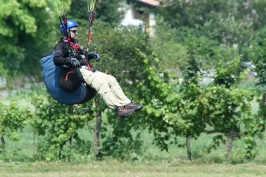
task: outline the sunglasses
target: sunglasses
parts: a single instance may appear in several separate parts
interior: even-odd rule
[[[78,34],[78,30],[69,30],[72,32],[76,34]]]

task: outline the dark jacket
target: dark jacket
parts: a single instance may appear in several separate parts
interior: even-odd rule
[[[87,54],[81,48],[72,50],[71,51],[71,47],[70,47],[68,42],[62,38],[61,38],[59,42],[56,45],[54,49],[55,53],[54,54],[53,60],[55,65],[58,66],[66,65],[71,66],[71,58],[75,58],[79,60],[80,64],[83,65],[87,66],[88,64],[88,63],[85,57]],[[76,43],[74,43],[78,45],[80,44]],[[76,52],[71,52],[74,51]],[[83,55],[84,57],[81,56]]]

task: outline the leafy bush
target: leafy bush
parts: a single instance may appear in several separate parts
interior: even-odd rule
[[[38,147],[38,151],[36,157],[39,159],[51,161],[52,160],[70,160],[75,153],[79,153],[84,155],[88,155],[90,153],[91,143],[87,141],[81,139],[78,135],[77,130],[86,127],[90,121],[94,118],[93,113],[93,106],[89,102],[90,109],[87,115],[80,112],[76,112],[72,113],[71,106],[64,105],[59,103],[53,99],[49,95],[47,102],[43,98],[37,97],[33,99],[36,109],[35,117],[32,119],[31,124],[34,128],[37,135],[44,136],[44,142],[40,143]]]

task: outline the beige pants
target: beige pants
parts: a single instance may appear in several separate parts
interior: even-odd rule
[[[86,83],[93,88],[101,95],[105,102],[108,107],[114,109],[116,105],[117,106],[123,106],[130,103],[131,101],[125,95],[117,81],[115,77],[112,76],[99,71],[97,71],[93,72],[88,70],[84,67],[83,66],[80,70],[80,71]]]

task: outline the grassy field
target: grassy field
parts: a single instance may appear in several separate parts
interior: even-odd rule
[[[104,161],[102,162],[95,162],[78,164],[64,163],[26,163],[18,164],[6,163],[0,164],[0,176],[3,177],[103,177],[165,177],[233,177],[265,177],[266,171],[266,166],[253,164],[232,165],[224,164],[201,164],[181,161],[177,161],[154,163],[131,163],[112,161]]]

